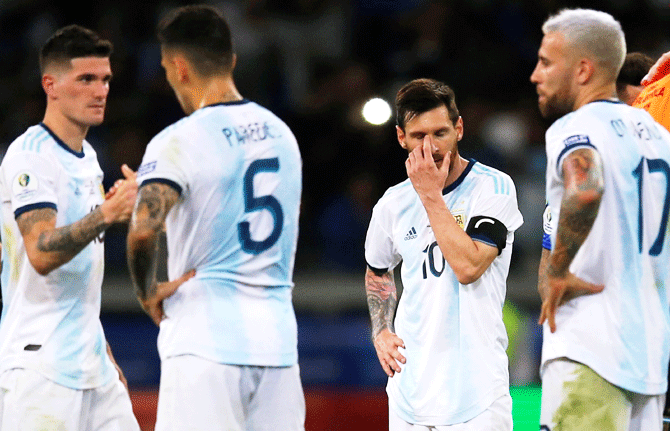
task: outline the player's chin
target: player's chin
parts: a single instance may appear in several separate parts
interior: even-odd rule
[[[91,127],[93,126],[97,126],[103,123],[104,119],[104,114],[99,114],[101,115],[97,115],[89,117],[85,122],[87,126]]]

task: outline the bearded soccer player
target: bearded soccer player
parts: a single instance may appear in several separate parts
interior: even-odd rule
[[[406,84],[398,93],[396,99],[398,142],[408,153],[406,168],[409,179],[387,190],[374,208],[365,243],[366,269],[365,283],[372,324],[373,342],[381,365],[388,376],[389,427],[391,431],[446,429],[455,424],[462,430],[512,430],[512,403],[509,391],[507,340],[502,313],[515,230],[521,226],[523,220],[518,208],[514,183],[509,175],[459,155],[458,143],[463,137],[464,125],[456,105],[454,92],[445,84],[431,79],[418,79]],[[398,303],[393,270],[401,262],[403,293]]]

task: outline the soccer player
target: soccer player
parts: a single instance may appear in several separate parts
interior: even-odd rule
[[[514,232],[523,222],[517,203],[515,187],[509,175],[459,155],[458,144],[463,135],[463,120],[459,115],[453,91],[443,83],[428,79],[416,79],[402,87],[396,96],[397,136],[400,146],[408,151],[406,166],[409,179],[387,190],[374,208],[365,243],[366,269],[365,284],[372,324],[373,341],[381,365],[388,376],[389,430],[429,430],[457,424],[464,430],[512,430],[512,403],[509,391],[507,337],[502,317]],[[403,293],[398,304],[393,270],[402,260]]]
[[[630,107],[616,99],[616,78],[623,63],[626,47],[620,24],[609,14],[593,10],[566,9],[547,19],[542,27],[544,35],[531,81],[536,86],[540,112],[545,118],[555,120],[546,133],[547,168],[547,199],[550,210],[551,252],[547,261],[540,323],[545,323],[541,371],[542,380],[541,429],[568,429],[661,430],[670,341],[667,285],[670,279],[667,263],[669,255],[668,223],[670,167],[670,134],[645,111]]]
[[[232,77],[235,61],[228,24],[216,9],[206,6],[187,6],[174,10],[160,22],[158,34],[166,77],[187,116],[164,130],[150,141],[137,176],[141,185],[128,236],[128,260],[136,291],[146,310],[160,326],[158,345],[162,364],[156,430],[304,430],[305,403],[297,362],[297,327],[292,301],[292,276],[297,243],[302,164],[298,146],[290,129],[270,111],[240,96]],[[156,282],[156,249],[162,226],[166,225],[169,280],[187,280],[177,289],[162,289]]]
[[[619,100],[631,106],[636,98],[644,88],[641,82],[647,74],[654,63],[652,58],[642,53],[634,52],[626,55],[622,66],[616,81],[616,93]],[[539,267],[538,278],[538,290],[543,301],[546,288],[546,270],[551,249],[551,216],[550,209],[547,204],[545,208],[543,224],[542,254]]]
[[[40,54],[41,80],[47,99],[43,122],[30,128],[10,145],[0,167],[0,196],[2,200],[2,243],[4,247],[2,273],[2,293],[4,305],[0,322],[0,427],[3,431],[34,430],[71,430],[76,431],[139,430],[122,376],[115,365],[99,319],[104,261],[103,244],[105,230],[112,224],[129,220],[137,193],[134,173],[124,165],[125,178],[107,199],[102,187],[102,173],[95,151],[85,139],[88,128],[102,123],[112,74],[109,61],[112,45],[88,29],[73,25],[58,30],[43,46]]]

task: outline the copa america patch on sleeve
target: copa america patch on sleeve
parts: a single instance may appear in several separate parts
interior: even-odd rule
[[[152,161],[141,165],[138,169],[137,173],[137,177],[145,175],[155,170],[157,162],[156,161]]]
[[[565,139],[563,142],[566,147],[571,147],[577,145],[591,145],[590,139],[589,139],[588,135],[574,135]]]
[[[18,174],[15,178],[12,184],[12,190],[15,197],[20,201],[24,201],[29,199],[35,194],[38,187],[38,180],[35,175],[28,171],[25,171]]]

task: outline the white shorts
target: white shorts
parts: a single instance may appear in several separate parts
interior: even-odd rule
[[[624,390],[608,382],[586,365],[562,357],[550,361],[545,365],[542,378],[542,391],[540,425],[540,430],[553,431],[560,422],[561,429],[580,430],[641,431],[662,431],[662,416],[665,400],[665,394],[657,395],[644,395]]]
[[[182,355],[169,358],[162,362],[157,415],[155,431],[191,431],[214,430],[239,431],[304,431],[305,415],[305,400],[300,379],[298,364],[291,367],[273,367],[239,366],[216,363],[193,355]]]
[[[66,387],[55,383],[35,371],[26,369],[12,369],[2,374],[0,392],[0,430],[9,431],[140,431],[139,425],[133,413],[132,406],[128,392],[120,380],[116,379],[105,386],[99,388],[78,390]]]
[[[389,408],[389,431],[494,431],[512,431],[513,427],[512,412],[512,399],[509,392],[496,400],[483,412],[474,418],[464,423],[449,425],[442,425],[432,426],[411,424],[406,422],[397,415],[393,409]]]

